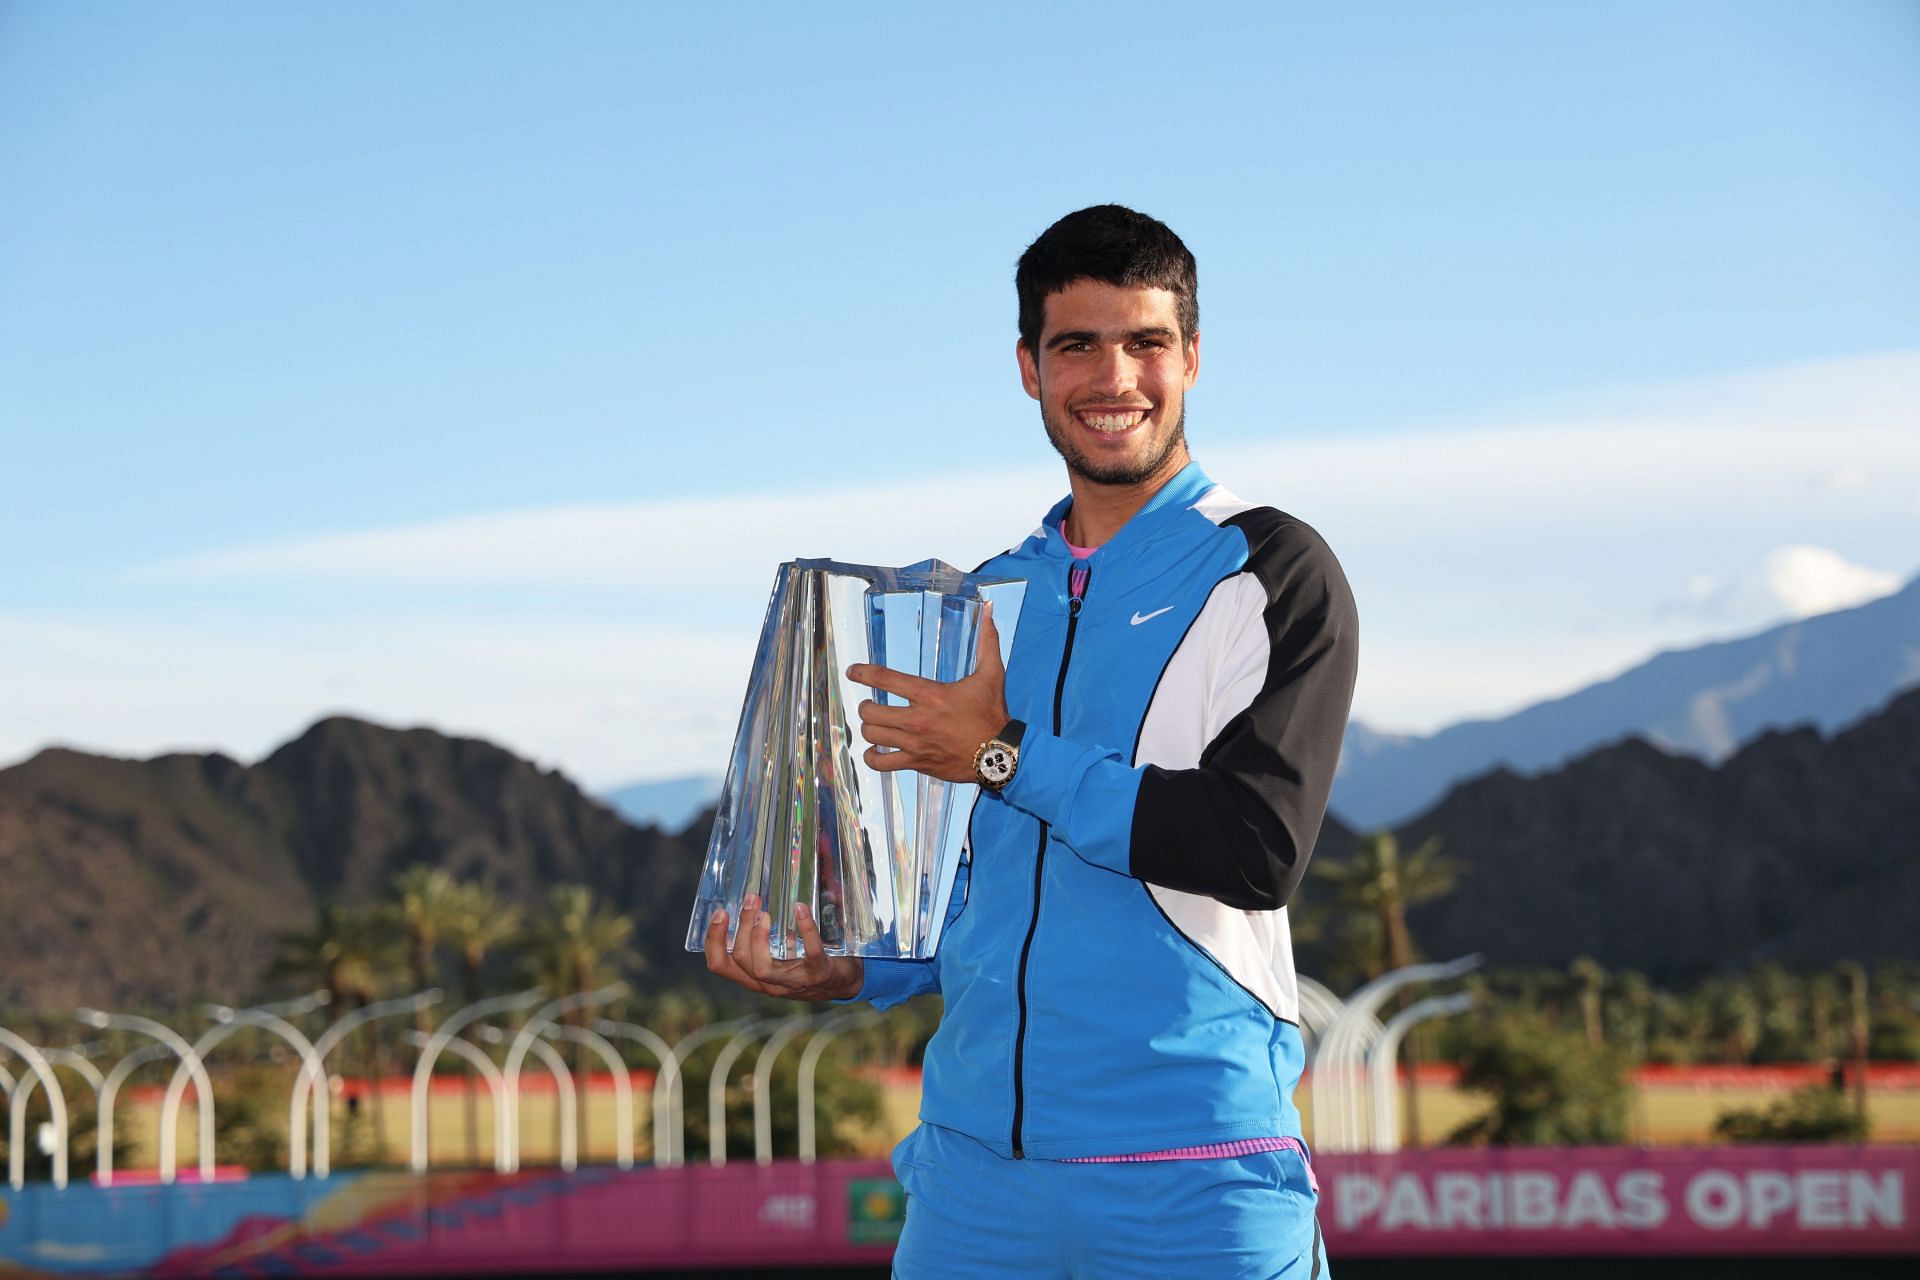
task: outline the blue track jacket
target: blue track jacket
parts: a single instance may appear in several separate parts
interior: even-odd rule
[[[969,849],[935,961],[867,961],[861,998],[883,1008],[923,992],[941,991],[946,1011],[925,1056],[921,1120],[968,1134],[1005,1157],[1062,1158],[1122,1154],[1301,1132],[1293,1097],[1304,1063],[1285,904],[1301,878],[1325,812],[1353,690],[1357,658],[1356,608],[1338,562],[1314,530],[1282,512],[1238,501],[1190,463],[1093,556],[1082,600],[1070,599],[1071,556],[1061,532],[1065,499],[1022,544],[982,565],[981,573],[1029,580],[1006,679],[1009,713],[1027,724],[1016,777],[1001,795],[982,791],[970,818]]]

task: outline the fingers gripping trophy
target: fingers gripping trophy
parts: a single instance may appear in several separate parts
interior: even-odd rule
[[[781,565],[770,598],[687,939],[689,950],[704,951],[711,969],[754,991],[801,1000],[848,998],[860,991],[864,957],[929,960],[937,949],[976,787],[1000,787],[1011,776],[1018,747],[1005,741],[1004,669],[1027,585],[1023,580],[976,576],[931,559],[898,569],[805,558]]]

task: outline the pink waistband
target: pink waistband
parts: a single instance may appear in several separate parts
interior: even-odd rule
[[[1294,1150],[1299,1154],[1306,1169],[1310,1186],[1317,1196],[1319,1190],[1306,1147],[1300,1139],[1288,1136],[1249,1139],[1140,1153],[1072,1158],[1061,1161],[1067,1163],[1119,1163],[1203,1159],[1228,1159],[1252,1154],[1281,1150]]]

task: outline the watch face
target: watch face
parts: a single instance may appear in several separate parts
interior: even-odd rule
[[[995,741],[988,744],[980,756],[978,770],[983,781],[992,786],[1004,785],[1014,775],[1015,751],[1003,743]]]

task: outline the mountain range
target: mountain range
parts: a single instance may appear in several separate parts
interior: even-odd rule
[[[1358,723],[1350,726],[1330,805],[1348,822],[1368,829],[1400,824],[1439,801],[1454,784],[1498,767],[1525,773],[1551,769],[1597,747],[1635,737],[1671,752],[1718,764],[1763,731],[1807,724],[1828,732],[1843,728],[1920,681],[1920,576],[1889,596],[1854,607],[1778,625],[1750,636],[1660,654],[1612,678],[1498,719],[1467,721],[1426,736],[1382,734]]]
[[[239,1002],[261,994],[280,933],[309,927],[319,904],[369,902],[407,865],[430,862],[531,905],[555,882],[583,882],[634,919],[643,983],[709,980],[682,944],[711,816],[675,833],[633,825],[565,779],[484,741],[331,717],[251,766],[217,754],[175,754],[138,762],[52,748],[0,773],[0,1007],[58,1010],[81,1004],[181,1007],[205,999]],[[1760,960],[1823,965],[1838,960],[1920,960],[1920,708],[1920,689],[1829,738],[1813,728],[1766,732],[1717,766],[1636,740],[1605,747],[1534,778],[1501,768],[1455,788],[1436,806],[1398,830],[1407,845],[1435,836],[1466,868],[1454,893],[1411,913],[1416,936],[1434,956],[1480,951],[1494,964],[1562,964],[1579,954],[1671,982]],[[1315,857],[1342,857],[1360,837],[1330,816]]]
[[[638,782],[603,793],[598,797],[635,825],[649,825],[671,830],[682,829],[697,818],[703,810],[717,801],[723,781],[718,775],[699,774],[679,777]]]
[[[258,992],[282,932],[310,928],[319,903],[363,903],[379,896],[396,872],[416,863],[433,863],[531,906],[556,882],[584,882],[642,923],[634,938],[646,970],[676,979],[688,970],[682,944],[704,842],[630,824],[564,778],[485,741],[330,717],[250,767],[218,754],[173,754],[139,762],[50,748],[0,775],[0,1007],[67,1008],[86,1003],[178,1005],[197,1000],[240,1001]]]
[[[1634,739],[1599,749],[1535,777],[1500,768],[1454,788],[1439,804],[1395,830],[1404,850],[1434,837],[1463,870],[1452,893],[1408,912],[1409,925],[1427,953],[1440,958],[1480,951],[1494,964],[1563,966],[1582,954],[1671,983],[1763,962],[1816,967],[1842,960],[1920,961],[1920,733],[1920,690],[1912,690],[1831,738],[1810,727],[1763,733],[1717,766]],[[1350,846],[1333,833],[1323,835],[1315,857],[1342,857]]]

